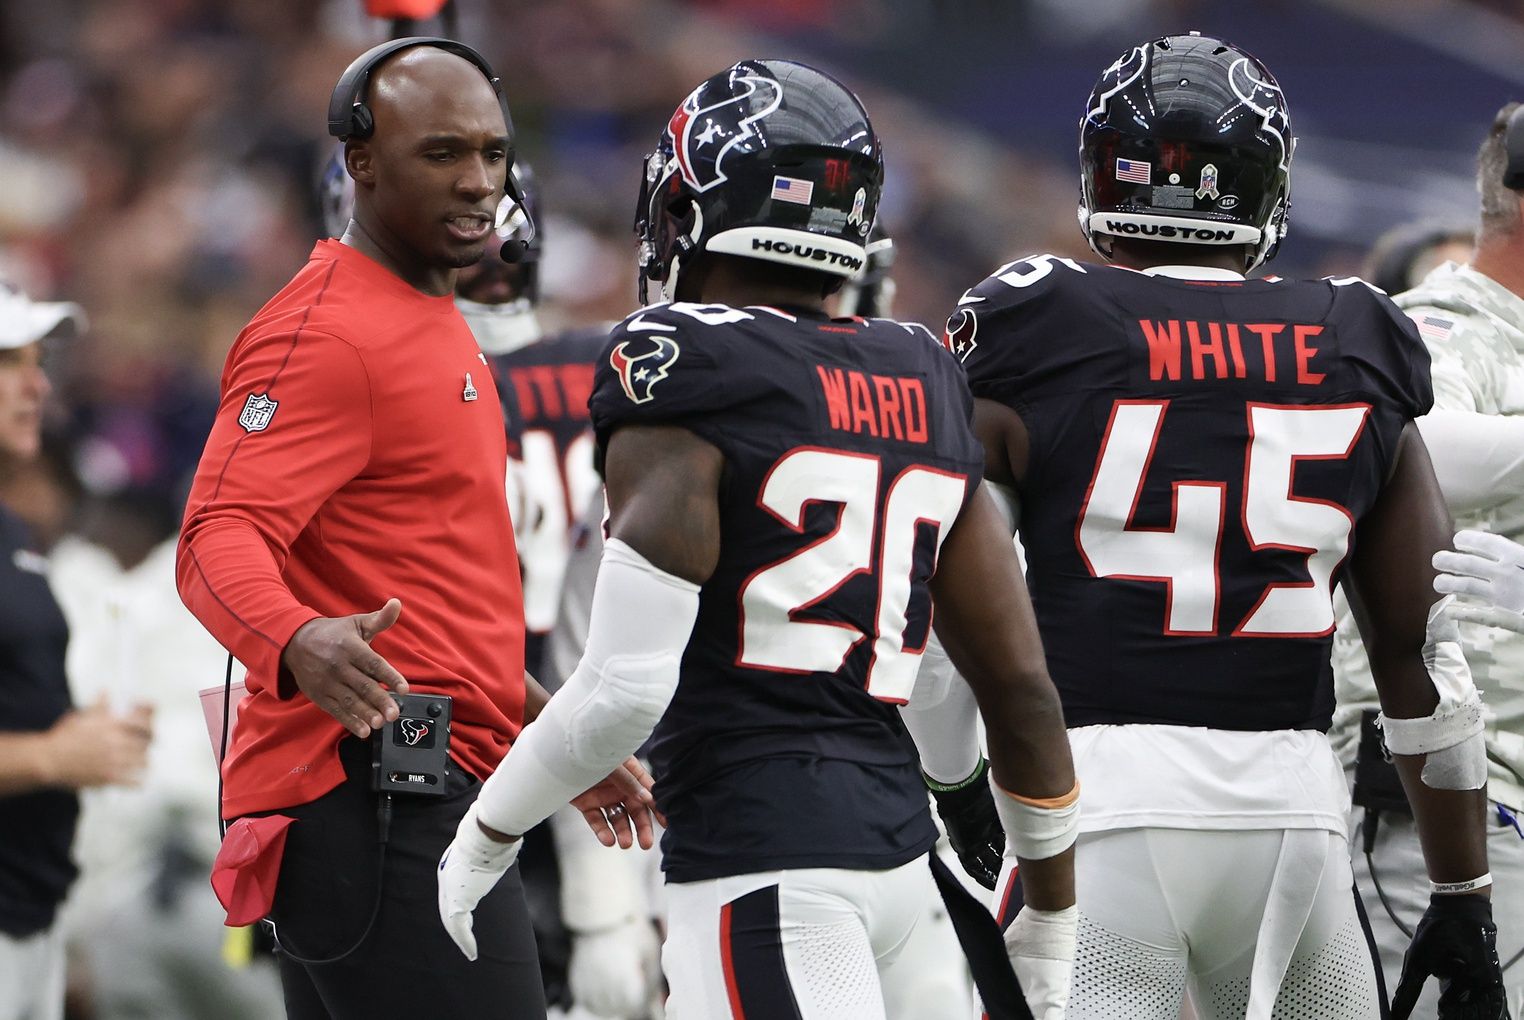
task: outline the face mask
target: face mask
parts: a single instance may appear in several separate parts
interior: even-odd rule
[[[482,351],[492,355],[508,354],[540,339],[543,334],[529,298],[521,298],[495,306],[457,298],[455,303],[465,319]]]

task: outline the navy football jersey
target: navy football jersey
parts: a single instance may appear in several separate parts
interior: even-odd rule
[[[599,366],[591,410],[600,447],[624,424],[671,424],[688,429],[723,452],[725,469],[720,497],[721,547],[718,568],[701,590],[698,620],[682,661],[680,684],[650,743],[657,801],[671,823],[663,841],[663,865],[673,882],[800,866],[890,869],[927,851],[936,840],[923,783],[895,706],[908,700],[931,625],[929,580],[941,542],[978,485],[982,459],[969,425],[972,401],[958,365],[923,328],[887,320],[837,319],[807,312],[680,303],[643,309],[616,328]]]
[[[608,328],[588,328],[551,335],[506,354],[491,356],[505,399],[513,401],[521,422],[520,453],[523,507],[516,529],[524,589],[526,626],[526,666],[533,675],[539,674],[546,635],[555,621],[574,526],[588,506],[599,484],[593,464],[593,443],[588,413],[595,363],[608,340]]]
[[[1043,256],[1009,264],[964,296],[949,321],[943,343],[962,359],[973,394],[1016,410],[1030,436],[1030,462],[1020,488],[1022,537],[1029,563],[1028,582],[1052,676],[1062,696],[1067,724],[1160,723],[1244,730],[1328,728],[1334,704],[1329,653],[1334,622],[1330,593],[1352,548],[1354,526],[1369,511],[1393,465],[1401,429],[1432,406],[1428,355],[1411,322],[1384,296],[1355,278],[1299,282],[1216,278],[1191,281]]]

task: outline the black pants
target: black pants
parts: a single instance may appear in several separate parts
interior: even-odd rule
[[[437,862],[481,786],[475,778],[455,769],[445,798],[394,796],[378,911],[373,928],[358,949],[338,963],[301,964],[292,957],[327,958],[344,952],[359,941],[376,905],[379,855],[377,797],[368,787],[370,744],[348,737],[339,745],[347,782],[318,800],[279,812],[297,818],[289,831],[272,914],[281,948],[280,967],[288,1020],[374,1020],[469,1017],[478,1020],[544,1020],[546,1009],[534,942],[517,867],[511,869],[477,908],[473,921],[480,957],[469,962],[446,933],[437,913]]]

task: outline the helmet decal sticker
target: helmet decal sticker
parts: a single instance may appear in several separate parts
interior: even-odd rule
[[[1274,81],[1261,79],[1247,56],[1241,57],[1230,66],[1228,77],[1230,86],[1239,101],[1261,117],[1261,130],[1275,138],[1279,144],[1281,155],[1279,166],[1282,171],[1288,171],[1292,153],[1287,140],[1289,124],[1284,97],[1280,88]]]
[[[782,102],[782,90],[777,81],[750,73],[741,73],[733,79],[735,84],[748,87],[739,95],[727,96],[717,103],[701,106],[704,87],[695,90],[674,112],[667,129],[673,141],[673,151],[684,180],[698,192],[704,192],[727,179],[723,169],[724,160],[732,149],[744,141],[758,137],[752,125],[773,113]],[[757,111],[748,115],[743,112],[755,104],[759,105]]]

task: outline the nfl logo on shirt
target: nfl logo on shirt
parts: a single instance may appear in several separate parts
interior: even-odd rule
[[[268,427],[278,406],[278,401],[271,400],[265,394],[251,393],[247,399],[238,420],[240,426],[250,433],[262,431]]]

